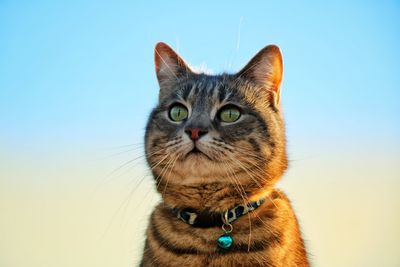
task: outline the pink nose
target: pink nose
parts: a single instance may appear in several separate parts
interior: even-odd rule
[[[195,141],[199,139],[199,138],[207,133],[207,131],[199,128],[189,128],[185,130],[185,131],[193,141]]]

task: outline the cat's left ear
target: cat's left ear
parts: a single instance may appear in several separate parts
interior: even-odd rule
[[[283,62],[282,55],[278,46],[274,45],[269,45],[264,48],[255,55],[250,61],[237,75],[239,77],[243,77],[248,79],[254,82],[258,85],[267,90],[270,95],[272,103],[277,106],[280,102],[280,86],[283,74]]]
[[[190,69],[184,61],[173,49],[163,42],[158,42],[155,48],[155,66],[157,78],[160,86],[161,94],[165,86],[166,87],[169,87],[169,85],[174,83],[180,76],[185,75],[191,71]]]

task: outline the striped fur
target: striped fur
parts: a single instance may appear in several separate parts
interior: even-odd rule
[[[269,46],[260,51],[243,70],[236,74],[209,75],[194,73],[173,50],[163,43],[158,43],[155,52],[156,72],[160,87],[159,103],[150,116],[145,135],[147,160],[153,173],[158,191],[162,197],[162,201],[152,213],[147,231],[147,238],[141,266],[308,266],[308,261],[297,221],[290,204],[284,193],[274,188],[275,184],[283,174],[287,167],[284,123],[280,105],[280,91],[279,87],[282,77],[282,59],[279,49],[275,46]],[[171,213],[171,208],[188,208],[210,212],[222,212],[235,206],[264,197],[269,200],[253,212],[236,220],[233,224],[234,230],[232,234],[236,242],[230,251],[221,251],[216,244],[216,240],[223,233],[219,227],[197,228],[184,223]],[[219,112],[225,105],[234,105],[240,109],[242,115],[236,122],[228,123],[219,120]],[[173,103],[180,103],[188,109],[188,118],[180,122],[174,122],[168,116],[168,112]],[[191,128],[203,129],[205,134],[195,142],[191,140],[186,131]],[[201,153],[192,153],[195,144]]]

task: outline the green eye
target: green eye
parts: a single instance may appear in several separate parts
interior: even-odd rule
[[[187,118],[188,116],[188,112],[187,108],[180,104],[176,104],[172,106],[169,112],[169,116],[171,120],[178,122],[183,120]]]
[[[232,107],[223,108],[220,113],[220,117],[221,121],[226,122],[234,122],[238,120],[241,114],[238,108],[234,107],[230,106]]]

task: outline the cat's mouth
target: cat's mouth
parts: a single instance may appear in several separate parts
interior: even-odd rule
[[[200,151],[197,147],[198,146],[194,146],[194,148],[188,153],[204,153]]]
[[[207,159],[211,160],[211,158],[197,147],[195,144],[192,149],[193,150],[191,150],[186,154],[186,158],[188,158],[190,156],[202,157],[206,157]]]

